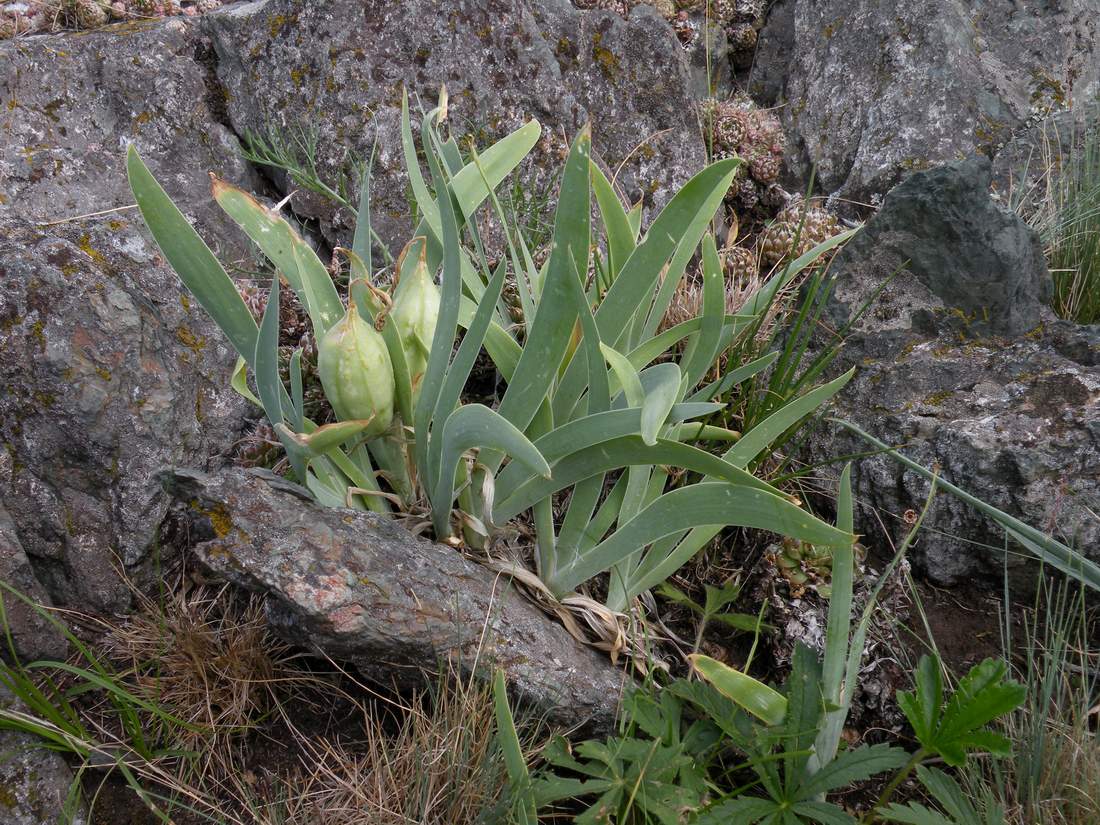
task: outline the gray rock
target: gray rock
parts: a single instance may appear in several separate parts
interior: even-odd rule
[[[772,14],[760,43],[750,88],[783,101],[783,118],[805,181],[810,165],[818,164],[817,181],[824,190],[863,201],[884,193],[907,172],[981,151],[991,155],[1020,128],[1053,110],[1095,97],[1100,73],[1096,20],[1100,18],[1100,0],[1069,0],[1053,3],[993,3],[976,0],[948,0],[884,4],[875,0],[784,0]]]
[[[168,502],[150,474],[167,462],[203,466],[229,449],[239,433],[245,403],[227,385],[234,358],[226,341],[203,311],[186,297],[176,275],[161,260],[156,249],[128,218],[39,228],[22,220],[0,220],[0,499],[14,523],[18,540],[53,599],[86,610],[117,610],[129,603],[129,588],[116,572],[117,562],[132,570],[147,559]]]
[[[1043,305],[1049,281],[1035,235],[1014,215],[994,205],[988,193],[989,161],[974,159],[915,174],[888,194],[882,209],[835,259],[836,299],[829,311],[834,327],[840,328],[858,308],[871,301],[842,350],[837,369],[859,366],[857,375],[836,400],[837,413],[889,444],[900,445],[914,461],[939,468],[943,478],[1031,525],[1052,532],[1096,560],[1100,553],[1100,331],[1055,320]],[[917,567],[938,583],[953,584],[971,577],[995,587],[999,582],[1003,533],[991,522],[949,494],[937,496],[912,555]],[[920,512],[929,484],[891,458],[878,456],[858,461],[854,485],[863,509],[859,530],[880,546],[899,541],[909,527],[901,518],[907,511]],[[867,451],[869,445],[843,430],[816,433],[809,450],[812,463]],[[1035,583],[1022,569],[1015,580],[1022,585]]]
[[[244,236],[226,219],[210,196],[208,171],[252,191],[260,185],[252,169],[239,158],[239,144],[231,131],[220,122],[221,90],[207,65],[211,46],[200,36],[197,24],[177,19],[120,24],[87,33],[33,36],[0,42],[0,136],[0,218],[12,215],[30,220],[53,221],[133,204],[125,172],[125,149],[132,141],[184,213],[198,224],[205,238],[223,258],[249,255]]]
[[[935,338],[909,330],[899,335],[879,334],[853,341],[844,349],[843,366],[862,364],[857,375],[838,398],[836,412],[926,467],[938,467],[943,478],[1028,524],[1051,533],[1095,561],[1100,561],[1100,423],[1100,331],[1056,321],[1034,338],[1007,342],[996,339],[961,343],[950,332]],[[962,582],[995,588],[1001,584],[1004,534],[996,525],[953,496],[942,492],[936,496],[911,556],[919,569],[937,583],[950,585]],[[888,456],[858,460],[854,477],[855,494],[863,509],[859,530],[883,548],[887,537],[895,546],[909,529],[902,517],[907,511],[920,512],[928,493],[929,483]],[[812,448],[814,462],[869,450],[867,443],[843,431],[819,432]],[[1009,566],[1014,584],[1025,591],[1036,584],[1025,550],[1010,545]]]
[[[69,649],[67,641],[39,611],[5,589],[0,591],[5,615],[5,626],[1,629],[11,635],[15,654],[23,663],[40,659],[63,660],[67,658]],[[43,607],[53,606],[50,598],[36,577],[16,533],[15,526],[4,507],[0,504],[0,580],[34,603]],[[0,650],[0,657],[8,658],[9,651],[6,644]]]
[[[889,192],[882,208],[836,258],[833,268],[837,275],[836,305],[843,309],[832,313],[838,327],[884,283],[891,281],[873,311],[860,321],[859,330],[905,329],[917,323],[931,328],[944,321],[966,335],[1001,335],[1014,338],[1034,329],[1040,322],[1043,304],[1050,299],[1052,286],[1038,236],[1021,218],[996,204],[990,196],[990,161],[980,156],[914,174]]]
[[[269,620],[276,631],[294,643],[318,648],[334,658],[355,664],[364,675],[384,682],[421,680],[424,673],[436,673],[440,662],[449,660],[464,674],[491,675],[494,664],[503,667],[520,699],[545,712],[550,721],[569,726],[584,724],[592,733],[612,730],[618,698],[629,678],[603,655],[573,639],[560,624],[513,591],[507,580],[451,548],[416,538],[391,520],[368,513],[322,507],[308,500],[305,491],[269,474],[230,470],[208,475],[186,471],[165,472],[163,481],[180,502],[179,513],[188,522],[199,561],[212,571],[267,598]]]
[[[559,168],[569,142],[586,121],[592,122],[595,148],[613,171],[626,160],[618,180],[631,200],[642,198],[650,208],[663,204],[706,159],[692,100],[692,78],[681,47],[668,24],[649,5],[636,7],[628,19],[607,11],[579,11],[566,0],[368,0],[324,0],[307,4],[285,0],[268,0],[235,6],[203,18],[218,52],[217,74],[226,89],[226,110],[237,133],[275,128],[289,137],[311,129],[317,138],[318,170],[331,182],[345,171],[357,190],[351,162],[368,157],[374,140],[379,140],[372,216],[383,239],[399,247],[411,228],[399,128],[401,92],[404,87],[427,108],[433,106],[443,82],[449,88],[451,133],[456,137],[472,136],[481,147],[535,117],[543,124],[545,134],[528,175],[550,186],[547,170]],[[348,240],[351,214],[307,194],[294,197],[293,208],[302,216],[318,218],[329,239]]]
[[[85,806],[78,796],[76,808],[66,813],[65,802],[74,781],[73,773],[59,753],[44,748],[33,736],[10,731],[0,731],[0,821],[7,825],[86,825],[88,819]],[[0,686],[0,710],[23,710],[22,706],[5,687]]]

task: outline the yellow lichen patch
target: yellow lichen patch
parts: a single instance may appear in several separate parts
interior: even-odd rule
[[[197,355],[205,348],[206,343],[204,337],[197,335],[184,325],[180,325],[176,331],[176,336],[179,341]]]
[[[224,538],[233,530],[234,526],[231,518],[226,508],[221,504],[205,507],[197,500],[192,500],[191,505],[192,509],[209,520],[214,533],[217,538]]]
[[[98,264],[103,264],[106,260],[105,256],[91,246],[90,237],[87,233],[80,236],[78,243],[79,248],[91,259]]]

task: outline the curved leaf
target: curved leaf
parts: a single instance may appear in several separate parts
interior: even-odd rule
[[[692,667],[721,693],[751,714],[772,727],[782,724],[785,719],[787,711],[787,700],[778,692],[759,681],[716,660],[702,654],[693,654],[688,657]]]
[[[131,144],[127,153],[127,172],[131,189],[143,218],[168,262],[202,307],[208,312],[239,354],[250,366],[254,366],[258,326],[233,283],[209,248],[156,181],[141,159],[135,146]]]

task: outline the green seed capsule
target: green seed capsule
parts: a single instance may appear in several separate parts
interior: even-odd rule
[[[409,281],[399,287],[390,316],[397,326],[408,366],[414,399],[419,396],[420,383],[426,370],[439,313],[440,295],[422,256]]]
[[[379,332],[361,318],[353,300],[344,317],[329,329],[318,344],[318,372],[327,398],[340,421],[371,419],[372,423],[365,431],[366,436],[376,436],[388,429],[393,417],[395,387],[392,366],[384,340]]]

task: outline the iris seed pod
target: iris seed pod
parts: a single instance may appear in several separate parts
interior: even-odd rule
[[[344,317],[329,329],[317,345],[318,355],[318,372],[326,396],[339,420],[371,419],[372,423],[364,433],[369,437],[377,436],[389,428],[393,417],[395,386],[391,362],[385,343],[380,333],[360,317],[356,304],[352,300]]]
[[[414,399],[418,397],[420,384],[426,370],[440,308],[440,293],[432,278],[425,261],[422,256],[409,281],[399,289],[389,316],[397,326],[408,366]]]

